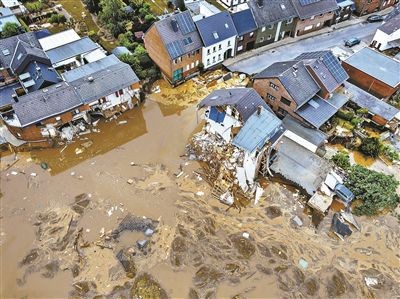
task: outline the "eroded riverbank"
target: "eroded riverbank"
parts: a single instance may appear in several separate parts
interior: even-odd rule
[[[265,184],[265,193],[257,206],[251,205],[241,211],[230,209],[210,197],[210,188],[194,171],[199,168],[198,164],[183,157],[187,141],[198,126],[194,107],[183,109],[148,101],[142,108],[129,112],[113,123],[99,124],[100,132],[84,136],[85,140],[71,144],[60,154],[61,148],[39,151],[21,155],[21,160],[10,168],[1,172],[1,254],[2,298],[67,297],[71,295],[91,298],[96,295],[108,295],[112,298],[133,293],[167,295],[173,298],[221,297],[256,298],[298,297],[389,298],[400,295],[396,281],[400,280],[398,249],[400,245],[400,238],[397,219],[388,215],[373,219],[357,218],[362,228],[343,242],[328,235],[330,221],[322,222],[317,230],[311,223],[311,216],[306,215],[298,194],[276,183]],[[147,237],[140,229],[121,233],[116,240],[112,234],[128,214],[156,221],[153,235]],[[134,269],[120,263],[117,256],[121,250],[126,250],[125,261],[131,261]],[[80,154],[76,154],[75,149],[88,140],[94,141],[92,145]],[[292,226],[291,219],[295,214],[302,218],[303,225],[299,227]],[[378,285],[367,287],[364,277],[378,278]],[[138,247],[136,241],[149,240],[143,251]],[[40,162],[46,162],[52,171],[42,170]],[[150,274],[158,285],[152,284],[144,273]],[[300,258],[308,262],[307,268],[299,264]],[[11,156],[2,159],[2,166],[6,165]],[[117,125],[119,120],[127,120],[127,124]]]

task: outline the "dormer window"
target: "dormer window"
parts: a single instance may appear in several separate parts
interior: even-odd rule
[[[225,24],[225,28],[227,28],[228,30],[229,26],[226,22]]]
[[[218,40],[219,36],[217,32],[213,32],[213,36],[216,40],[217,38]]]
[[[286,8],[284,4],[282,3],[281,2],[280,6],[282,10],[285,10]]]

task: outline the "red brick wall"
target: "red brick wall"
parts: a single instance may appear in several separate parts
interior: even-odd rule
[[[379,10],[381,0],[354,0],[356,9],[355,12],[358,16],[359,15],[369,14],[375,11]],[[371,1],[370,3],[368,2]]]
[[[321,29],[326,26],[325,22],[331,22],[333,19],[334,12],[330,12],[320,15],[318,15],[314,16],[314,19],[310,19],[310,18],[302,20],[300,19],[297,20],[295,31],[295,35],[298,36]],[[312,24],[313,28],[309,30],[305,31],[305,27],[310,26],[311,26]],[[321,25],[317,27],[318,22]]]
[[[350,77],[349,81],[379,98],[386,98],[390,96],[397,90],[400,88],[400,85],[396,88],[392,88],[392,87],[357,69],[343,61],[342,65]]]

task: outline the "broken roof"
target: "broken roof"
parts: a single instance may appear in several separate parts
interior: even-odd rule
[[[202,43],[199,34],[193,21],[189,11],[184,11],[170,16],[158,21],[154,25],[158,32],[171,59],[175,59],[181,56],[194,51],[202,47]]]
[[[236,37],[237,33],[236,29],[230,14],[226,10],[216,14],[205,18],[200,20],[195,23],[198,29],[200,36],[206,48],[212,45],[220,42],[229,38]]]
[[[306,191],[309,195],[313,195],[319,188],[324,181],[331,168],[328,162],[324,159],[313,153],[295,142],[284,136],[279,143],[278,151],[275,159],[273,158],[270,168],[274,173],[278,173],[288,180],[296,184]]]
[[[400,119],[400,111],[396,108],[377,98],[365,91],[354,85],[350,83],[345,84],[352,95],[351,101],[357,104],[359,107],[368,109],[369,112],[373,114],[381,117],[390,122],[397,114]]]
[[[233,88],[229,89],[221,89],[215,90],[201,101],[198,105],[199,109],[206,106],[217,106],[230,105],[236,108],[236,109],[241,116],[244,122],[256,111],[258,106],[260,106],[271,111],[269,107],[256,91],[252,88]]]
[[[238,147],[251,153],[258,149],[262,149],[267,142],[276,134],[283,135],[282,126],[282,122],[275,114],[268,110],[261,107],[260,109],[256,111],[249,117],[233,140],[232,144]]]
[[[18,119],[22,127],[38,122],[51,117],[56,116],[82,105],[82,103],[79,97],[73,87],[64,82],[33,92],[27,94],[18,98],[18,102],[13,104],[13,108]]]
[[[90,103],[101,98],[112,94],[115,92],[139,82],[138,78],[130,66],[120,61],[118,63],[110,65],[104,68],[99,67],[99,68],[91,66],[78,73],[71,75],[75,80],[69,82],[74,87],[84,103]],[[93,64],[91,63],[81,67],[81,68]],[[90,68],[93,72],[85,70]],[[95,64],[98,62],[92,62]]]
[[[100,47],[95,43],[88,37],[85,37],[80,39],[57,47],[50,50],[46,51],[47,56],[48,56],[53,64],[56,64],[63,61],[95,50]]]
[[[298,107],[302,106],[305,103],[315,95],[320,89],[320,88],[305,66],[303,61],[288,61],[284,62],[278,62],[271,65],[261,72],[254,77],[255,79],[272,78],[278,78],[282,84],[295,101]]]
[[[257,26],[253,15],[250,9],[244,9],[246,10],[239,11],[231,15],[236,28],[238,35],[243,35],[250,32],[257,30]]]
[[[253,13],[255,19],[258,26],[265,26],[279,22],[284,20],[288,20],[297,16],[294,8],[292,4],[289,0],[276,1],[272,0],[249,0],[248,5]],[[262,3],[262,6],[258,5]]]
[[[305,19],[322,14],[334,11],[338,8],[336,1],[337,0],[292,0],[293,5],[300,19]]]
[[[329,92],[332,92],[349,78],[349,76],[341,65],[339,61],[333,54],[331,51],[317,51],[315,52],[309,52],[303,53],[295,58],[295,60],[302,60],[308,65],[310,69],[319,80]]]
[[[375,78],[383,82],[392,87],[397,87],[400,83],[400,76],[395,74],[400,74],[400,62],[393,59],[372,49],[368,47],[366,47],[355,53],[345,60],[346,63]]]
[[[304,126],[289,114],[288,113],[282,121],[285,128],[300,137],[314,145],[318,147],[322,145],[327,140],[328,136],[321,131],[317,129],[315,129],[309,128]]]

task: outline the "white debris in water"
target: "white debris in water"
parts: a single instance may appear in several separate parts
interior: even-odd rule
[[[250,236],[249,233],[245,232],[241,235],[245,238],[248,239],[249,239]]]
[[[86,229],[86,232],[89,233],[90,231],[90,229]]]
[[[114,208],[114,207],[111,207],[107,212],[107,213],[109,217],[113,214]]]
[[[33,172],[34,173],[29,174],[33,177],[36,177],[37,175],[37,174]]]
[[[127,123],[127,121],[125,120],[121,120],[123,121],[119,121],[118,124],[118,125],[122,125]]]
[[[369,287],[373,287],[377,285],[378,285],[379,282],[377,278],[373,277],[364,277],[364,280],[367,286]]]
[[[308,267],[308,262],[302,258],[299,260],[299,266],[304,269],[307,269]]]
[[[204,192],[203,191],[200,191],[196,192],[196,195],[199,196],[203,196],[204,194]]]
[[[131,167],[132,166],[135,166],[136,165],[135,162],[130,162]]]
[[[105,229],[103,226],[100,231],[100,234],[103,235],[104,235],[105,231]]]
[[[76,173],[75,172],[71,172],[70,174],[71,176],[75,176]]]
[[[18,172],[14,171],[13,171],[12,170],[11,175],[15,175],[13,176],[18,175]]]
[[[183,175],[184,172],[182,171],[177,175],[175,176],[178,178]]]
[[[129,179],[128,178],[127,183],[131,185],[132,183],[133,185],[134,181],[133,179]]]

